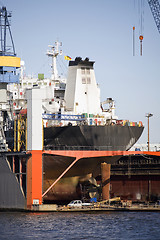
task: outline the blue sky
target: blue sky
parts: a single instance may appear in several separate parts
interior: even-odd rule
[[[12,11],[12,32],[16,49],[17,55],[25,61],[27,74],[32,74],[45,73],[45,76],[49,76],[49,61],[46,52],[49,45],[53,45],[56,40],[62,41],[63,45],[62,49],[64,54],[74,58],[78,56],[85,58],[86,56],[95,61],[95,70],[97,82],[100,84],[101,94],[101,100],[105,100],[108,97],[112,97],[116,103],[116,113],[120,119],[128,119],[131,121],[137,121],[141,120],[145,125],[145,129],[139,143],[147,143],[147,121],[145,114],[149,112],[154,115],[150,120],[150,143],[160,143],[160,36],[149,7],[147,0],[144,0],[144,16],[143,33],[144,37],[143,44],[143,56],[140,56],[139,37],[141,30],[140,17],[138,3],[139,0],[116,0],[112,1],[108,0],[31,0],[0,0],[0,3],[6,6],[8,10]],[[136,28],[135,37],[135,56],[133,56],[132,29],[134,24]],[[66,67],[68,62],[63,61],[62,65]]]

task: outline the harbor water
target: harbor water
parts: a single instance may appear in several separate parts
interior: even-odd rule
[[[153,239],[157,240],[160,239],[160,213],[156,212],[119,212],[93,213],[41,213],[11,212],[0,212],[0,240],[5,240],[10,239],[15,240],[28,239],[37,240],[45,239],[49,240],[52,239],[56,240],[81,239],[119,239],[130,239],[143,240],[141,239],[149,240]]]

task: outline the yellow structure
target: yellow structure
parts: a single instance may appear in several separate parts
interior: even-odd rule
[[[20,58],[19,57],[9,56],[0,56],[0,66],[11,67],[15,67],[19,68],[20,66]]]
[[[17,120],[14,120],[14,151],[17,151],[26,150],[27,146],[27,119],[24,117],[23,117],[20,115]]]

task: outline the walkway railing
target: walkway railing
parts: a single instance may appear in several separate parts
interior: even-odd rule
[[[86,150],[93,151],[109,151],[113,150],[112,147],[113,146],[60,146],[46,145],[48,146],[44,146],[44,150],[71,150],[86,151]],[[120,149],[122,150],[120,151],[126,150],[121,148],[125,148],[121,146],[119,146],[114,148],[115,151]]]

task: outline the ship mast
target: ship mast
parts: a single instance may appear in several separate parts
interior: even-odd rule
[[[49,45],[49,46],[51,49],[47,51],[47,56],[52,57],[52,66],[51,64],[52,72],[51,79],[54,80],[58,80],[58,76],[57,63],[57,57],[60,53],[61,56],[62,52],[61,49],[59,52],[59,46],[63,45],[61,44],[63,43],[59,43],[57,40],[55,43],[55,46]]]

